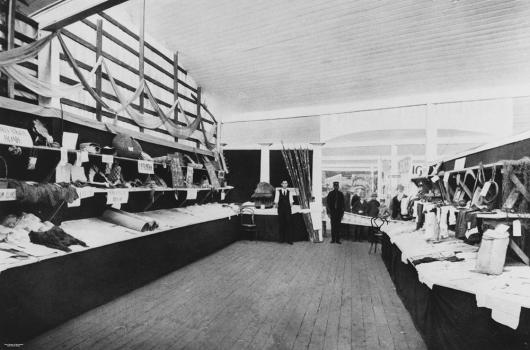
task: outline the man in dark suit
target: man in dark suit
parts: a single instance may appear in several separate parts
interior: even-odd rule
[[[365,194],[364,190],[359,192],[358,201],[354,204],[352,201],[352,213],[365,216],[367,215],[368,208],[368,204],[365,198]],[[354,228],[354,241],[361,241],[365,238],[366,234],[366,226],[356,225]]]
[[[336,243],[341,244],[340,239],[340,229],[341,221],[343,217],[344,213],[344,206],[345,206],[343,193],[339,191],[339,183],[334,181],[333,186],[334,190],[330,192],[327,197],[327,213],[330,218],[331,226],[331,232],[332,238],[331,243]]]
[[[291,207],[293,204],[293,194],[287,189],[288,183],[286,180],[283,180],[281,184],[282,188],[276,190],[274,202],[278,209],[279,229],[280,241],[281,243],[285,242],[292,245],[293,241],[291,229],[291,216],[292,212]]]

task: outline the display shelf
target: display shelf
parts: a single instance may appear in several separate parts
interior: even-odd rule
[[[29,147],[31,146],[15,145],[18,147],[29,149],[42,150],[60,152],[61,148],[52,147],[44,146],[35,146]],[[113,159],[135,162],[137,162],[141,159],[136,159],[132,158],[117,156],[112,155]],[[156,165],[163,166],[170,166],[164,162],[149,160],[145,160],[151,162]],[[67,149],[66,151],[71,154],[75,154],[83,151],[79,150]],[[101,158],[105,155],[101,154],[97,154],[89,153],[89,157],[97,157]],[[206,168],[193,168],[195,172],[197,170],[201,171],[206,171]],[[0,144],[7,146],[11,146],[12,144],[5,143],[0,141]],[[187,168],[187,166],[179,166],[182,168]]]
[[[486,219],[530,219],[530,213],[516,213],[500,212],[496,212],[494,213],[481,213],[477,214],[477,218]]]
[[[77,115],[68,111],[62,111],[58,108],[36,105],[0,96],[0,108],[3,109],[18,112],[22,112],[20,115],[28,116],[32,118],[38,117],[51,118],[68,121],[69,122],[98,130],[108,132],[108,127],[102,122]],[[179,143],[158,138],[157,137],[118,126],[112,126],[116,131],[127,134],[138,140],[146,142],[171,148],[176,150],[200,154],[210,156],[215,156],[212,151],[185,145]]]

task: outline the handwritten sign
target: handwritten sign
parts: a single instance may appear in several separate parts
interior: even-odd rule
[[[0,201],[12,201],[16,200],[16,189],[0,189]]]
[[[82,199],[92,197],[94,196],[95,190],[93,187],[79,187],[81,188],[76,188],[76,191],[79,197],[80,198]]]
[[[138,172],[142,174],[154,174],[154,164],[152,161],[142,160],[138,160]]]
[[[129,194],[128,190],[126,189],[109,189],[107,193],[107,204],[111,204],[126,203],[128,202]]]
[[[81,163],[84,163],[89,161],[89,153],[86,151],[82,151],[80,152],[81,158]]]
[[[436,175],[432,177],[431,180],[433,183],[437,183],[435,182],[439,181],[440,178]]]
[[[519,237],[523,234],[520,233],[522,232],[521,227],[521,221],[519,220],[514,220],[512,224],[512,233],[514,237]]]
[[[0,125],[0,143],[11,145],[31,147],[33,146],[33,142],[29,133],[26,129],[17,128],[9,126],[4,125]]]

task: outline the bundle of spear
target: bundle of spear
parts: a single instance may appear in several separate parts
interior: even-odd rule
[[[283,158],[293,185],[294,187],[298,188],[300,205],[301,209],[310,209],[310,204],[312,200],[311,181],[311,175],[309,153],[309,149],[301,149],[303,148],[287,150],[282,142],[282,152]],[[306,211],[302,213],[302,214],[311,242],[319,242],[318,234],[314,229],[310,213]]]

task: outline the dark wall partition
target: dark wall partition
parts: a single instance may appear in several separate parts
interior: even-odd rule
[[[228,184],[236,187],[231,191],[230,191],[227,197],[228,202],[242,202],[249,201],[251,196],[260,180],[260,172],[261,150],[226,150],[224,153],[229,171],[227,178]]]

